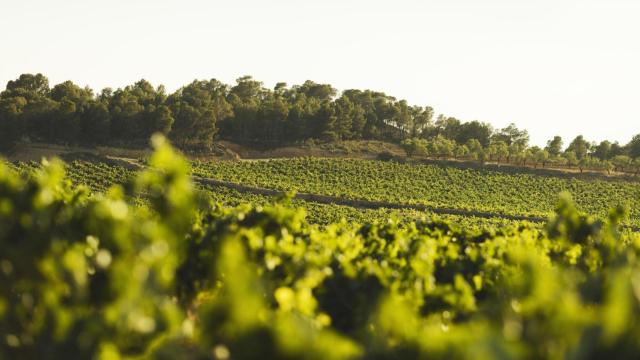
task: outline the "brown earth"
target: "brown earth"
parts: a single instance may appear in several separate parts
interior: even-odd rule
[[[233,153],[237,154],[240,159],[264,159],[281,158],[304,157],[343,157],[373,159],[378,157],[381,154],[388,154],[395,157],[403,157],[405,154],[401,147],[395,144],[378,141],[343,141],[327,143],[317,142],[309,142],[298,145],[286,146],[274,148],[258,149],[223,140],[218,142],[222,147]]]

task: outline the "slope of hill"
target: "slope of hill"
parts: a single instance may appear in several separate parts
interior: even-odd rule
[[[6,251],[0,260],[0,317],[5,342],[0,345],[1,358],[38,358],[45,348],[49,357],[100,358],[136,357],[198,359],[208,358],[347,359],[402,358],[475,359],[480,354],[487,358],[566,358],[585,353],[598,358],[632,358],[640,352],[638,294],[640,234],[619,230],[624,213],[615,207],[602,222],[579,213],[565,196],[558,203],[556,211],[544,228],[523,222],[499,222],[473,227],[465,219],[388,221],[390,213],[353,210],[345,213],[363,223],[329,222],[320,226],[305,220],[305,210],[289,206],[306,203],[289,200],[273,205],[264,197],[213,188],[198,193],[187,163],[157,140],[158,149],[141,172],[110,164],[77,160],[68,163],[69,181],[64,178],[60,164],[13,163],[10,167],[27,175],[21,177],[0,162],[0,243]],[[265,174],[264,182],[272,175],[289,176],[305,171],[305,178],[314,179],[314,168],[332,168],[353,184],[375,174],[395,173],[396,193],[408,185],[402,177],[437,172],[406,165],[359,160],[291,160],[234,164],[230,172],[258,178],[253,165],[276,166]],[[487,173],[464,173],[464,177],[454,176],[459,169],[443,168],[446,184],[465,179],[479,191],[482,180],[512,186],[510,179]],[[338,208],[323,204],[310,211],[335,213]],[[129,183],[122,189],[114,187],[103,193],[111,183]],[[596,184],[606,198],[609,185]],[[207,199],[227,201],[227,205],[217,206]],[[87,183],[91,191],[73,185]],[[239,207],[227,206],[237,199]],[[301,185],[319,186],[317,181]],[[590,197],[596,206],[600,198]]]

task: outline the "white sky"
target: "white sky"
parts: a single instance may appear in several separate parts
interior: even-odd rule
[[[234,0],[220,1],[98,0],[0,0],[0,86],[26,72],[43,72],[52,85],[68,79],[95,89],[126,86],[143,77],[156,85],[162,83],[171,91],[195,79],[216,78],[231,84],[238,77],[249,73],[271,88],[278,80],[297,85],[307,79],[329,83],[341,90],[352,88],[379,90],[418,105],[428,105],[445,114],[465,120],[482,120],[501,128],[511,122],[530,131],[533,143],[540,145],[557,133],[568,141],[579,133],[591,140],[611,139],[627,143],[633,134],[640,133],[640,0],[400,0],[386,1],[364,0]]]

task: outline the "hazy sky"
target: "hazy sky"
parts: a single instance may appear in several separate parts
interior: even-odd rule
[[[1,85],[25,72],[43,72],[52,84],[68,80],[97,89],[124,86],[144,78],[155,84],[165,84],[170,92],[194,79],[216,78],[231,84],[238,77],[249,73],[271,88],[278,80],[297,85],[307,79],[332,84],[340,90],[351,88],[379,90],[413,104],[433,106],[439,112],[465,120],[482,120],[501,128],[511,122],[530,131],[533,143],[540,145],[557,133],[567,140],[582,133],[590,140],[612,139],[627,143],[633,134],[640,133],[640,0],[402,0],[384,1],[362,0],[274,0],[180,1],[2,0],[0,4],[0,81]]]

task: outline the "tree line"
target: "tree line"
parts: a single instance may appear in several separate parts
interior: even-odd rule
[[[165,134],[179,147],[185,149],[211,149],[215,138],[224,138],[240,142],[273,146],[312,139],[333,140],[366,139],[402,140],[406,131],[413,135],[421,134],[433,115],[432,108],[411,107],[383,93],[366,90],[347,90],[337,97],[337,90],[329,85],[307,81],[303,84],[289,87],[284,83],[278,83],[273,90],[265,88],[262,83],[249,76],[240,77],[233,87],[215,79],[194,81],[170,94],[161,86],[155,87],[144,79],[118,90],[106,88],[97,93],[87,87],[81,87],[68,80],[50,88],[48,79],[42,74],[23,74],[18,79],[9,81],[0,96],[0,123],[3,143],[22,141],[39,141],[70,144],[146,146],[151,133]]]
[[[498,163],[538,167],[554,166],[574,168],[582,172],[587,169],[605,171],[609,173],[615,171],[640,175],[640,135],[634,136],[630,143],[624,146],[618,143],[605,140],[599,143],[589,142],[581,135],[572,140],[566,148],[563,147],[563,140],[560,136],[556,136],[547,142],[546,147],[528,146],[528,137],[525,131],[520,131],[512,124],[494,133],[488,146],[484,146],[476,139],[471,139],[464,143],[459,143],[454,140],[441,136],[429,138],[409,138],[402,141],[401,145],[409,157],[418,156],[439,159],[457,159],[474,160],[484,163],[490,161]],[[504,135],[515,131],[525,135],[519,138],[509,137]]]
[[[276,146],[314,139],[327,141],[346,140],[380,140],[402,144],[409,156],[422,155],[437,157],[469,157],[484,161],[534,163],[557,163],[579,166],[607,163],[622,170],[640,156],[640,134],[627,145],[606,141],[596,144],[578,136],[564,149],[560,136],[550,140],[545,148],[529,147],[529,133],[512,125],[497,130],[486,122],[461,120],[443,115],[436,116],[433,107],[409,105],[406,100],[399,100],[382,92],[367,90],[349,89],[340,93],[331,85],[307,81],[300,85],[289,86],[285,83],[277,83],[273,89],[264,88],[263,83],[248,76],[239,77],[233,86],[214,79],[193,81],[169,95],[163,85],[155,87],[144,79],[118,90],[106,88],[97,93],[88,87],[81,87],[68,80],[50,88],[48,78],[41,74],[23,74],[17,79],[8,82],[4,91],[0,93],[0,144],[5,145],[26,141],[35,141],[79,145],[146,146],[151,135],[158,132],[169,137],[176,146],[186,150],[211,150],[215,139],[224,139],[252,145]]]

